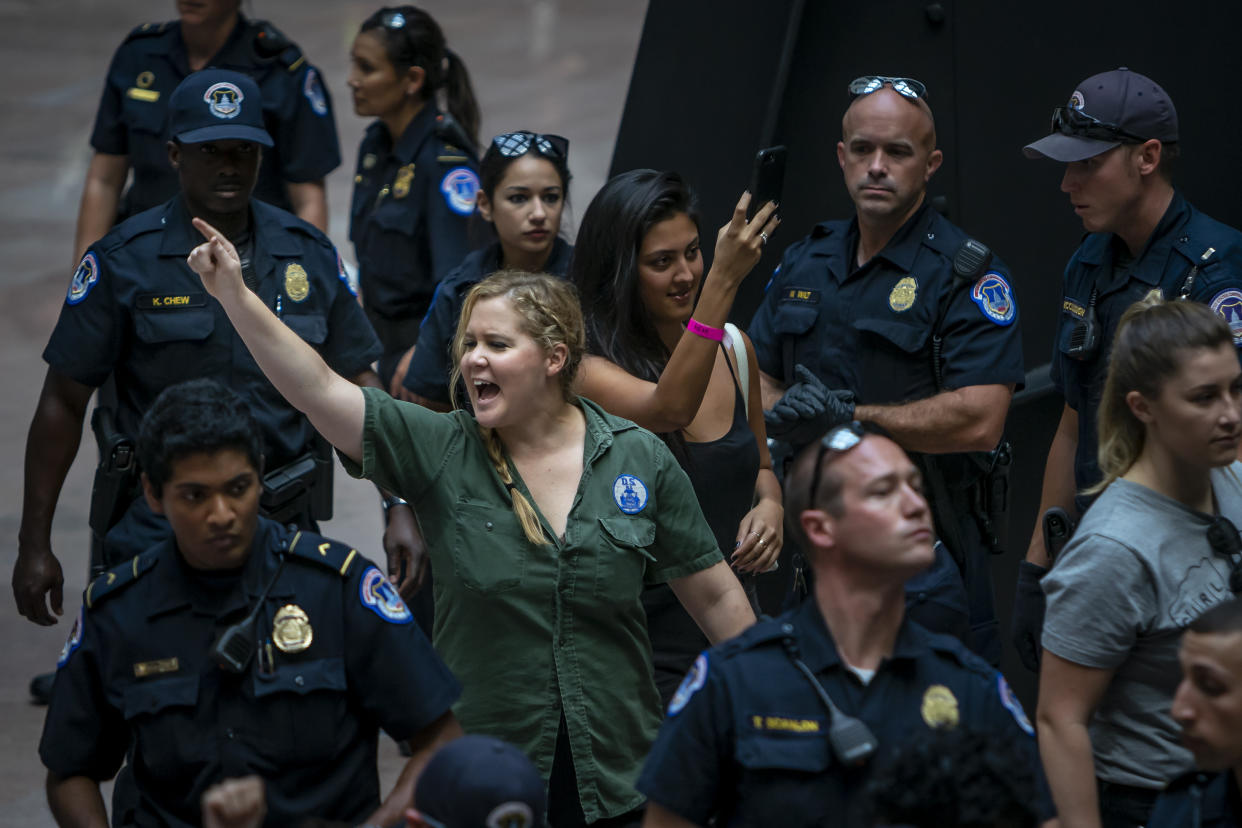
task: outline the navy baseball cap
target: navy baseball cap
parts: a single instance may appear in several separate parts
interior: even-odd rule
[[[1153,138],[1170,144],[1178,141],[1178,118],[1172,101],[1160,85],[1141,74],[1122,67],[1089,77],[1078,85],[1066,105],[1054,111],[1051,134],[1024,147],[1023,152],[1029,158],[1044,157],[1063,162],[1081,161],[1109,150],[1123,143],[1139,143]]]
[[[466,735],[451,742],[437,751],[422,771],[414,795],[414,806],[430,824],[451,828],[536,828],[544,825],[546,806],[546,784],[528,757],[516,747],[493,737],[481,735]]]
[[[209,141],[233,139],[251,141],[267,147],[273,146],[273,141],[264,126],[261,96],[257,84],[249,77],[238,72],[216,69],[205,69],[190,75],[181,82],[170,97],[169,134],[182,143],[201,143]]]

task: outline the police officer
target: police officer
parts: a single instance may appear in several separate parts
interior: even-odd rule
[[[117,222],[162,203],[179,192],[178,178],[167,162],[169,97],[186,76],[205,67],[235,70],[253,78],[263,93],[263,122],[275,141],[264,155],[254,195],[326,230],[328,217],[323,177],[340,164],[340,152],[330,100],[318,70],[308,62],[298,46],[265,21],[250,21],[239,13],[241,0],[205,0],[194,3],[178,3],[180,20],[161,24],[149,23],[136,27],[119,47],[108,70],[90,142],[94,151],[82,197],[75,239],[75,257],[82,257],[88,245],[103,236]],[[134,180],[122,199],[122,192],[130,169]]]
[[[1024,378],[1017,307],[1005,268],[987,250],[929,207],[925,186],[942,162],[925,85],[913,79],[865,76],[848,85],[853,99],[845,114],[837,154],[856,213],[852,220],[821,223],[786,251],[749,330],[759,360],[769,436],[797,445],[854,416],[882,424],[922,467],[939,535],[958,563],[969,599],[972,648],[995,665],[1001,652],[990,579],[989,550],[998,551],[1000,499],[988,499],[988,476],[1008,460],[998,448],[1012,391]]]
[[[461,689],[419,630],[395,589],[380,570],[348,546],[259,517],[262,448],[259,428],[241,396],[213,380],[197,380],[164,390],[144,417],[138,446],[145,499],[172,524],[173,536],[94,580],[84,594],[84,605],[61,655],[39,753],[48,770],[47,800],[60,825],[102,824],[106,818],[98,784],[129,763],[114,792],[114,825],[198,825],[201,798],[212,783],[253,773],[265,777],[269,823],[289,826],[306,815],[391,825],[411,803],[417,772],[434,749],[462,733],[450,709]],[[411,747],[411,757],[389,797],[380,805],[375,743],[379,727]]]
[[[455,740],[437,751],[421,773],[415,792],[415,810],[407,815],[408,828],[482,828],[487,825],[505,828],[534,828],[545,825],[546,801],[546,785],[531,760],[515,746],[490,736],[473,734]]]
[[[867,431],[856,422],[837,427],[798,455],[786,480],[786,514],[815,575],[813,595],[799,607],[775,619],[763,620],[736,638],[702,654],[678,691],[636,786],[650,798],[644,826],[720,825],[779,825],[790,827],[821,825],[828,814],[840,825],[859,825],[865,786],[874,763],[889,760],[910,742],[934,729],[964,727],[1019,746],[1033,774],[1041,775],[1032,727],[1002,676],[954,638],[931,633],[904,617],[903,582],[933,563],[933,526],[919,471],[893,440]],[[1045,787],[1039,807],[1042,819],[1053,815]]]
[[[359,149],[349,235],[355,246],[363,305],[384,347],[378,373],[393,395],[398,397],[419,331],[437,284],[469,253],[467,226],[479,185],[475,150],[479,111],[465,65],[447,46],[439,25],[427,13],[410,5],[378,10],[363,22],[352,48],[349,82],[357,115],[377,118],[368,128]],[[439,111],[436,95],[444,96],[448,112]]]
[[[108,381],[109,409],[115,417],[106,437],[117,450],[101,457],[101,471],[113,464],[127,440],[130,447],[142,414],[164,387],[187,378],[209,375],[228,383],[247,396],[267,442],[265,506],[273,516],[309,527],[313,519],[331,516],[330,462],[319,462],[313,452],[315,433],[306,418],[286,403],[263,376],[218,305],[204,290],[184,259],[201,237],[191,224],[192,215],[218,222],[245,253],[248,285],[339,372],[360,382],[379,384],[369,366],[379,353],[378,343],[347,285],[333,246],[322,233],[291,214],[252,198],[261,151],[273,141],[264,129],[259,89],[249,77],[225,70],[205,70],[188,77],[169,98],[171,133],[167,156],[181,181],[181,193],[161,206],[129,219],[91,246],[75,272],[60,316],[43,356],[50,365],[31,427],[26,454],[26,483],[13,584],[19,612],[39,624],[56,623],[45,601],[50,591],[52,612],[61,613],[61,570],[50,546],[50,527],[60,487],[77,451],[85,412],[93,390]],[[92,529],[101,535],[124,512],[104,543],[103,556],[124,561],[170,532],[133,492],[127,479],[106,492],[98,472],[92,506]],[[132,470],[132,456],[116,464]]]
[[[1157,287],[1169,298],[1184,298],[1209,304],[1230,322],[1236,345],[1242,346],[1242,234],[1196,211],[1173,184],[1173,171],[1180,155],[1178,119],[1172,100],[1156,82],[1136,72],[1121,68],[1086,78],[1053,116],[1052,133],[1024,148],[1027,157],[1052,159],[1066,164],[1061,186],[1088,234],[1067,264],[1051,369],[1052,381],[1066,401],[1044,470],[1040,515],[1052,507],[1062,507],[1074,520],[1091,500],[1077,493],[1101,481],[1097,458],[1097,412],[1107,370],[1108,350],[1123,311]],[[1044,597],[1037,583],[1050,564],[1041,523],[1037,522],[1019,577],[1014,619],[1014,642],[1027,667],[1037,670]]]
[[[1150,828],[1232,828],[1242,824],[1242,695],[1242,600],[1235,598],[1213,607],[1190,624],[1181,641],[1182,678],[1173,701],[1172,714],[1183,730],[1183,743],[1194,752],[1197,770],[1172,781],[1160,797],[1147,824]]]

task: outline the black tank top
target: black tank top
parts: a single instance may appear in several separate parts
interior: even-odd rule
[[[731,362],[727,361],[735,388],[733,420],[727,433],[715,441],[685,443],[686,458],[682,465],[690,479],[700,506],[726,561],[733,552],[739,524],[752,506],[759,465],[759,450],[746,415],[746,404]],[[667,583],[646,588],[642,596],[652,646],[655,677],[662,702],[666,706],[697,655],[710,644],[695,622],[683,608]]]

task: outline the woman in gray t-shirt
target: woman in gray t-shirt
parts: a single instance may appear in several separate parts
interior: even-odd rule
[[[1182,630],[1204,610],[1228,596],[1232,558],[1215,550],[1209,536],[1238,531],[1220,518],[1242,525],[1242,465],[1236,462],[1242,427],[1242,372],[1230,326],[1207,306],[1150,297],[1127,310],[1116,334],[1099,411],[1099,461],[1105,477],[1074,538],[1041,584],[1048,599],[1038,712],[1040,752],[1062,824],[1077,826],[1141,826],[1158,792],[1171,778],[1192,768],[1192,756],[1178,743],[1178,729],[1168,711],[1180,676],[1177,649]]]

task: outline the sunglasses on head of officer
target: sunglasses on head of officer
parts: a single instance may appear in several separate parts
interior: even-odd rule
[[[851,101],[863,96],[871,94],[881,89],[886,85],[890,86],[895,92],[911,100],[927,100],[928,96],[927,88],[925,84],[915,79],[909,78],[872,75],[865,75],[854,79],[847,86]]]

